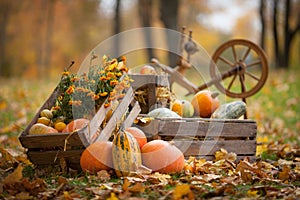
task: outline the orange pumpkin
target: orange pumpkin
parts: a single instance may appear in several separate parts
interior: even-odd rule
[[[152,140],[143,146],[142,151],[142,157],[143,165],[151,169],[155,172],[166,173],[172,173],[181,172],[185,166],[185,162],[183,153],[174,145],[173,145],[166,141],[160,140]]]
[[[62,130],[64,131],[61,132],[73,132],[77,130],[79,130],[83,128],[87,125],[88,125],[90,121],[88,119],[80,118],[81,119],[76,119],[67,124],[66,128]]]
[[[144,132],[140,129],[136,127],[130,127],[126,128],[126,130],[127,131],[133,135],[133,136],[137,141],[139,144],[141,150],[142,148],[147,142],[147,138]]]
[[[83,152],[80,158],[80,165],[81,167],[84,172],[88,172],[93,174],[98,172],[98,171],[111,169],[113,165],[112,156],[112,142],[108,141],[97,141],[86,148]]]
[[[220,105],[220,103],[217,97],[218,95],[218,93],[214,93],[208,90],[202,90],[195,94],[191,102],[194,108],[195,113],[194,114],[195,116],[199,116],[205,118],[209,118],[212,114]]]

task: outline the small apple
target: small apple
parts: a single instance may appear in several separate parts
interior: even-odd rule
[[[140,70],[140,74],[156,74],[155,68],[149,65],[144,65]]]

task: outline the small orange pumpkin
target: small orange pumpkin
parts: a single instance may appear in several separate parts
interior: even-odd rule
[[[185,166],[185,162],[183,153],[174,145],[169,143],[169,142],[162,140],[152,140],[143,146],[142,151],[142,157],[143,165],[151,169],[155,172],[166,173],[172,173],[181,172]]]
[[[137,141],[139,144],[141,150],[142,148],[147,142],[147,138],[144,132],[140,129],[136,127],[130,127],[126,128],[126,130],[127,131],[133,135],[133,136]]]
[[[77,130],[79,130],[83,128],[87,125],[88,125],[90,121],[88,119],[80,118],[81,119],[76,119],[67,124],[67,125],[63,130],[62,132],[73,132]]]
[[[93,174],[98,172],[98,171],[111,169],[113,165],[112,156],[112,142],[108,141],[97,141],[86,148],[83,152],[80,158],[80,165],[82,169],[84,172],[88,172]]]
[[[171,110],[175,112],[182,117],[189,118],[187,117],[192,117],[194,114],[194,108],[192,104],[187,100],[180,100],[176,99],[171,105]]]
[[[203,90],[198,92],[197,92],[194,96],[191,102],[194,108],[195,113],[194,114],[195,116],[199,116],[205,118],[209,118],[212,114],[220,105],[220,103],[217,97],[218,95],[218,93],[214,93],[208,90]]]

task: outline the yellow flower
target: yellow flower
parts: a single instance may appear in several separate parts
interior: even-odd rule
[[[99,94],[101,97],[104,97],[108,95],[108,92],[103,92]]]
[[[117,72],[115,75],[118,77],[121,77],[123,74],[121,72]]]
[[[74,91],[74,85],[73,85],[69,86],[69,87],[66,91],[67,94],[72,94]]]
[[[71,73],[69,71],[65,71],[61,74],[64,76],[67,76]]]
[[[113,90],[110,92],[110,96],[115,96],[117,92],[114,90]]]
[[[118,64],[117,59],[114,59],[111,61],[110,62],[107,68],[105,68],[109,71],[112,71],[116,68]]]
[[[63,96],[60,95],[58,98],[59,101],[62,101],[63,100]]]

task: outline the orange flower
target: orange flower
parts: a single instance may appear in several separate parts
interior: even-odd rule
[[[100,80],[103,81],[107,80],[107,77],[106,76],[102,76],[101,75]]]
[[[126,57],[125,56],[121,56],[120,59],[122,62],[126,63]]]
[[[110,86],[114,86],[118,84],[119,83],[118,80],[111,80],[110,82]]]
[[[94,92],[90,92],[86,95],[92,97],[96,94]]]
[[[125,94],[124,93],[120,93],[122,94],[119,94],[118,99],[120,99],[124,98]]]
[[[66,91],[67,94],[72,94],[74,91],[74,85],[73,85],[69,86],[69,87]]]
[[[108,108],[110,105],[110,103],[105,103],[104,106],[104,108]]]
[[[114,77],[114,73],[110,72],[108,72],[106,76],[109,78],[110,78]]]
[[[94,101],[99,99],[101,97],[98,95],[93,95],[92,98]]]
[[[52,110],[59,110],[60,108],[60,106],[54,106],[53,105]]]
[[[108,100],[108,101],[112,101],[116,99],[116,96],[111,96],[113,97],[109,97]]]
[[[78,100],[72,101],[71,99],[69,102],[69,105],[80,106],[82,105],[82,101]]]
[[[76,82],[80,80],[80,78],[78,77],[73,77],[71,80],[71,82]]]

